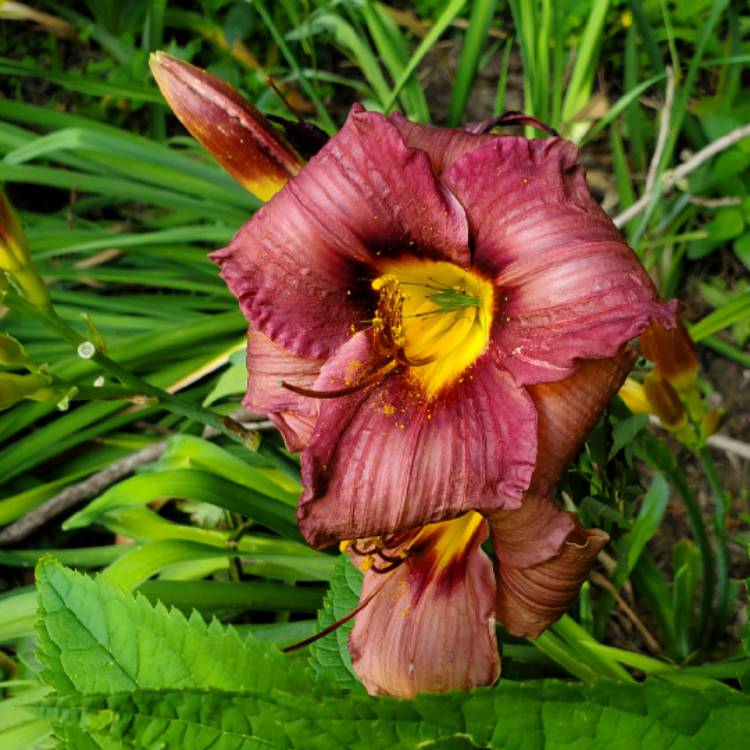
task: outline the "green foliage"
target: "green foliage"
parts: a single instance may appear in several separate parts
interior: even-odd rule
[[[750,699],[728,688],[695,690],[651,680],[641,685],[599,681],[588,686],[551,680],[525,683],[503,682],[496,688],[476,690],[466,694],[424,695],[411,702],[370,698],[358,692],[341,694],[340,688],[319,681],[314,684],[299,662],[249,636],[242,641],[233,629],[151,605],[107,583],[70,572],[48,558],[38,567],[38,588],[42,618],[39,627],[39,658],[46,667],[41,677],[57,692],[33,704],[34,713],[49,720],[57,735],[73,747],[186,749],[211,746],[215,750],[270,748],[329,748],[334,744],[354,748],[448,747],[461,740],[469,747],[534,749],[565,744],[575,739],[578,748],[630,748],[634,742],[650,747],[712,748],[741,742],[750,710]]]
[[[359,685],[348,648],[348,639],[355,621],[350,620],[313,644],[310,649],[311,657],[310,661],[313,671],[343,687],[352,688]],[[318,628],[322,630],[332,625],[352,612],[358,606],[362,584],[362,573],[352,564],[347,555],[340,555],[330,582],[330,587],[318,616]]]

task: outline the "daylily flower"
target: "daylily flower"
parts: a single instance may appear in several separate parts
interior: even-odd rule
[[[561,382],[528,388],[539,413],[539,461],[520,509],[494,512],[488,519],[473,511],[455,519],[380,538],[371,538],[345,544],[347,551],[364,572],[362,597],[349,643],[354,668],[370,693],[411,697],[418,692],[463,689],[493,683],[499,675],[500,665],[495,633],[496,618],[512,635],[537,637],[571,605],[594,560],[608,538],[602,530],[581,528],[575,514],[561,510],[541,492],[556,482],[632,366],[634,355],[629,350],[615,358],[585,362],[576,374]],[[490,559],[480,547],[491,531],[494,550],[495,576]]]
[[[313,546],[324,546],[339,540],[384,535],[457,516],[470,510],[489,512],[520,507],[536,462],[537,414],[527,386],[558,381],[575,373],[581,360],[612,357],[654,319],[673,326],[674,307],[659,304],[646,273],[604,213],[590,198],[574,145],[558,138],[532,140],[417,126],[397,116],[386,118],[355,105],[342,130],[214,257],[250,323],[247,407],[270,415],[282,431],[290,449],[301,450],[304,489],[299,510],[300,528]]]
[[[470,510],[489,512],[520,507],[536,464],[537,410],[527,388],[574,375],[582,360],[613,357],[654,319],[673,326],[675,307],[658,304],[652,282],[606,215],[590,197],[574,145],[559,138],[535,140],[482,133],[483,124],[472,125],[471,132],[418,126],[395,114],[387,118],[355,104],[345,124],[294,177],[296,158],[275,174],[274,188],[289,180],[215,258],[249,322],[247,407],[268,414],[282,431],[289,450],[301,450],[303,489],[299,510],[300,529],[314,547],[349,539],[382,536],[459,516]],[[189,65],[160,54],[151,61],[163,92],[184,122],[232,173],[248,184],[269,167],[268,152],[286,148],[267,121],[227,85]]]
[[[494,631],[495,615],[514,635],[536,637],[566,610],[607,537],[603,532],[581,528],[574,514],[560,511],[549,498],[560,475],[633,363],[625,344],[654,321],[673,327],[676,305],[659,305],[649,278],[608,218],[590,198],[574,145],[555,137],[542,141],[488,134],[492,122],[457,131],[415,125],[395,114],[387,118],[355,105],[344,127],[303,168],[275,172],[274,196],[215,258],[249,321],[247,407],[266,413],[278,425],[290,450],[301,450],[304,486],[299,515],[302,531],[314,546],[341,541],[367,572],[350,644],[355,668],[370,692],[409,696],[421,690],[443,690],[491,683],[500,671]],[[161,69],[160,86],[185,124],[245,186],[258,180],[269,144],[279,143],[257,111],[240,103],[236,94],[175,60]],[[479,546],[491,533],[495,568]],[[236,131],[237,108],[253,122]]]

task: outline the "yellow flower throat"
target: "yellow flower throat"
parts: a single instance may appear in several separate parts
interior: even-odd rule
[[[484,351],[488,342],[494,308],[493,287],[488,281],[474,273],[447,262],[407,259],[385,262],[380,267],[381,275],[372,282],[372,287],[379,295],[373,329],[383,352],[390,354],[397,352],[431,397],[460,377]]]

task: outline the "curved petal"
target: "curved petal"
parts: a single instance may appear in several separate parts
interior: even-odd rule
[[[247,390],[243,403],[252,412],[267,414],[281,431],[289,450],[296,451],[304,447],[311,436],[318,413],[318,402],[298,395],[282,387],[280,382],[287,381],[310,389],[319,375],[323,360],[300,357],[288,351],[257,331],[251,329],[248,333],[247,358],[248,379]]]
[[[499,359],[521,385],[559,380],[572,374],[577,360],[611,357],[630,339],[640,334],[653,319],[671,328],[675,323],[675,305],[659,305],[650,279],[609,218],[590,197],[582,168],[576,165],[578,151],[573,144],[560,139],[530,140],[514,137],[502,137],[481,148],[466,153],[443,175],[446,183],[467,209],[474,248],[474,265],[494,278],[502,304],[493,333]]]
[[[520,509],[497,511],[489,514],[495,554],[501,564],[522,568],[538,564],[557,555],[568,536],[576,526],[575,515],[559,508],[548,496],[598,420],[612,397],[625,379],[635,359],[635,353],[629,348],[611,359],[584,361],[574,375],[562,381],[527,387],[528,392],[536,406],[538,418],[537,428],[538,434],[537,460],[529,491],[525,495]]]
[[[429,526],[419,531],[415,539],[389,553],[396,554],[407,546],[411,550],[404,562],[392,572],[378,575],[371,567],[364,575],[362,601],[376,591],[371,601],[356,616],[355,625],[350,635],[349,646],[355,670],[370,694],[387,694],[409,699],[419,692],[439,692],[492,684],[499,677],[500,661],[496,643],[494,610],[495,589],[491,563],[480,547],[487,534],[485,522],[474,524],[473,513],[462,518]],[[450,537],[461,537],[461,548],[451,545]],[[466,539],[467,524],[474,525]]]
[[[534,490],[543,494],[549,494],[570,462],[574,459],[586,438],[596,424],[605,408],[624,381],[635,360],[635,353],[629,347],[615,357],[598,360],[588,360],[581,363],[575,374],[561,381],[530,386],[526,388],[536,408],[538,417],[538,439],[537,462],[531,485]]]
[[[497,618],[513,636],[536,638],[559,618],[575,599],[582,583],[587,576],[596,556],[610,538],[606,533],[597,529],[581,529],[578,524],[564,542],[559,554],[552,558],[531,567],[520,568],[500,563],[497,567]]]
[[[321,547],[339,540],[381,535],[456,516],[466,510],[516,507],[531,478],[536,454],[536,413],[525,390],[517,388],[508,374],[498,369],[490,357],[484,356],[456,382],[431,400],[425,399],[423,388],[403,373],[391,373],[378,384],[348,397],[323,401],[310,447],[302,453],[302,474],[305,487],[298,513],[300,528],[312,546]],[[364,331],[354,337],[323,368],[315,389],[328,391],[356,382],[373,358],[370,333]]]
[[[351,329],[372,316],[375,303],[369,285],[377,258],[406,254],[451,261],[465,267],[469,264],[468,231],[464,209],[434,175],[426,153],[406,147],[398,129],[383,116],[355,106],[341,131],[326,144],[297,177],[293,179],[241,229],[228,247],[211,255],[221,266],[222,274],[252,325],[277,343],[299,355],[312,358],[329,357],[351,334]]]
[[[502,510],[488,514],[492,536],[494,553],[501,566],[506,565],[521,568],[529,567],[550,559],[558,554],[565,541],[576,526],[575,514],[559,509],[552,500],[538,493],[529,491],[524,497],[521,507],[515,510]]]
[[[408,146],[419,149],[427,153],[436,174],[440,175],[465,153],[497,139],[497,135],[479,135],[464,128],[460,130],[429,125],[422,125],[410,121],[398,113],[392,113],[388,117],[398,128],[404,140]]]

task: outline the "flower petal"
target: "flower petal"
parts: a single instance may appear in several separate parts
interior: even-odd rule
[[[406,147],[397,128],[383,116],[355,106],[343,127],[287,186],[246,224],[228,247],[211,256],[222,266],[222,274],[252,325],[288,350],[312,358],[330,356],[351,334],[351,328],[372,316],[375,301],[367,281],[376,275],[377,258],[407,254],[451,261],[465,267],[469,264],[468,231],[463,208],[434,175],[426,153]]]
[[[380,589],[357,616],[348,642],[355,670],[370,694],[387,694],[409,699],[419,692],[440,692],[492,684],[499,677],[500,663],[495,636],[494,599],[494,582],[491,563],[479,545],[487,537],[486,524],[483,520],[452,554],[446,554],[447,539],[467,523],[467,516],[452,521],[431,525],[418,532],[416,538],[402,547],[411,546],[411,554],[391,573],[379,574],[370,569],[364,576],[362,601],[380,586]]]
[[[497,509],[517,506],[530,481],[536,455],[536,415],[531,401],[525,391],[516,387],[509,375],[497,368],[490,357],[484,356],[450,388],[428,401],[421,386],[402,372],[386,376],[380,384],[346,397],[321,402],[320,415],[308,449],[302,453],[302,473],[305,489],[298,512],[301,531],[314,547],[326,546],[337,540],[374,536],[450,518],[470,509]],[[364,331],[354,337],[323,368],[315,389],[332,390],[355,382],[373,359],[371,335]]]
[[[303,358],[291,353],[262,334],[251,329],[248,333],[247,360],[248,378],[247,391],[243,404],[253,412],[267,414],[281,431],[289,450],[297,451],[305,447],[312,433],[318,413],[318,402],[298,395],[282,387],[282,381],[287,381],[303,387],[311,387],[319,375],[323,360]]]
[[[521,507],[515,510],[501,510],[488,514],[492,534],[494,554],[502,566],[506,565],[522,568],[533,566],[557,555],[566,539],[576,526],[575,515],[558,508],[552,500],[538,493],[529,491],[525,494]]]
[[[162,52],[156,52],[151,57],[150,66],[160,90],[178,118],[196,139],[201,142],[223,167],[249,191],[262,200],[267,200],[282,188],[288,179],[299,172],[303,162],[281,133],[233,87],[203,70]]]
[[[629,348],[612,358],[582,361],[575,374],[561,381],[528,386],[527,390],[535,405],[538,417],[538,440],[537,463],[531,485],[533,489],[544,494],[549,494],[567,466],[577,454],[586,438],[596,424],[604,410],[625,379],[635,360],[635,353]]]
[[[581,529],[578,524],[564,542],[559,554],[552,558],[531,567],[521,568],[500,564],[496,568],[497,584],[497,618],[512,636],[536,638],[559,618],[575,599],[582,583],[587,576],[596,556],[610,538],[606,533],[597,529]]]
[[[675,305],[659,305],[651,280],[608,217],[590,197],[582,168],[576,165],[578,152],[573,144],[561,139],[533,140],[504,136],[481,148],[466,153],[443,175],[446,183],[467,209],[474,248],[473,261],[477,268],[494,277],[503,304],[493,333],[500,361],[521,384],[557,381],[572,374],[576,360],[611,357],[629,340],[641,333],[653,319],[671,328],[675,323]]]
[[[404,140],[408,146],[419,149],[427,153],[436,174],[440,175],[465,153],[497,139],[497,135],[479,135],[464,129],[459,130],[428,125],[422,125],[410,121],[398,113],[391,113],[388,119],[397,126]]]

